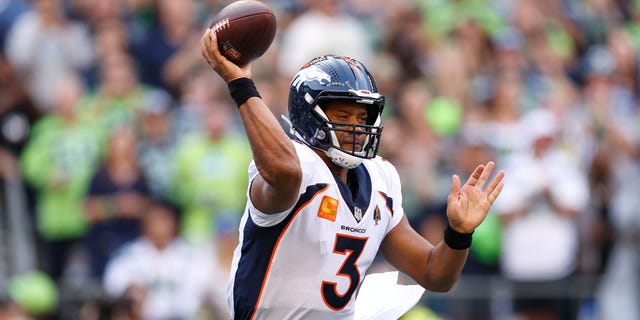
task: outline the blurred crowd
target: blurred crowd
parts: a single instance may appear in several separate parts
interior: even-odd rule
[[[393,162],[402,177],[405,211],[414,227],[431,242],[440,242],[446,221],[445,206],[453,173],[466,177],[478,163],[494,160],[506,172],[505,187],[489,216],[474,233],[474,243],[460,283],[448,294],[426,294],[407,319],[640,319],[640,65],[640,0],[268,0],[279,22],[275,41],[263,57],[254,62],[253,77],[264,100],[276,116],[287,113],[288,85],[293,74],[310,58],[328,53],[351,56],[368,66],[387,100],[380,155]],[[245,204],[250,149],[224,83],[209,68],[201,57],[199,39],[216,14],[229,0],[0,0],[0,319],[224,319],[224,293],[240,216]],[[373,270],[386,269],[382,258]]]

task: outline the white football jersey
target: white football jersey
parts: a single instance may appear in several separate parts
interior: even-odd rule
[[[348,173],[357,180],[358,190],[352,193],[347,185],[332,173],[323,161],[311,148],[299,143],[295,143],[303,174],[298,200],[293,207],[279,214],[269,215],[259,212],[249,199],[240,226],[240,242],[234,253],[230,281],[227,291],[228,303],[232,319],[353,319],[355,294],[367,270],[372,263],[386,234],[399,223],[403,215],[399,175],[393,165],[379,157],[369,160],[364,160],[362,164]],[[249,180],[259,175],[255,166],[252,162],[249,169]]]

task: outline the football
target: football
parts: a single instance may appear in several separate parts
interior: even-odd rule
[[[255,0],[240,0],[232,3],[226,6],[216,14],[210,26],[211,30],[216,33],[220,52],[231,61],[240,66],[244,65],[262,56],[270,46],[275,36],[277,24],[275,15],[271,8],[262,2]]]

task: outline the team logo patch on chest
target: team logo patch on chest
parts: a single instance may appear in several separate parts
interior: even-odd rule
[[[335,222],[336,220],[338,208],[339,201],[336,199],[328,196],[324,196],[322,200],[319,208],[317,213],[318,217],[326,219]]]

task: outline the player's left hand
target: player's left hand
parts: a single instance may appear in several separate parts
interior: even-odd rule
[[[462,233],[471,233],[484,219],[488,213],[492,205],[500,193],[503,187],[502,180],[505,174],[501,169],[483,190],[495,166],[494,162],[490,161],[485,165],[479,165],[474,171],[462,187],[459,176],[454,175],[451,190],[447,200],[447,216],[450,226],[456,231]]]

